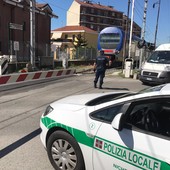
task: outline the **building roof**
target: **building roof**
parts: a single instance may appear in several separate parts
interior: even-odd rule
[[[101,9],[102,10],[106,10],[110,11],[124,13],[117,10],[112,6],[106,6],[99,3],[95,3],[97,4],[91,2],[90,0],[75,0],[76,2],[83,6],[94,8]]]
[[[52,31],[67,32],[86,32],[91,33],[98,34],[97,31],[95,31],[91,29],[84,26],[67,26],[59,28],[52,30]]]
[[[36,12],[42,13],[40,12],[44,13],[46,10],[49,16],[54,18],[58,18],[59,17],[55,14],[54,14],[52,9],[48,3],[42,4],[36,3]],[[27,5],[28,8],[30,8],[29,3],[30,5],[30,0],[27,0],[19,2],[19,0],[17,3],[17,0],[10,0],[12,1],[6,0],[2,0],[5,2],[3,3],[8,3],[8,4],[20,7],[22,7],[22,8]]]
[[[51,7],[47,4],[40,4],[36,3],[36,7],[42,10],[46,9],[51,12],[52,11]]]
[[[47,10],[49,14],[51,14],[52,17],[57,18],[59,17],[55,14],[53,12],[49,4],[47,2],[46,4],[42,4],[36,3],[36,8],[41,11]]]

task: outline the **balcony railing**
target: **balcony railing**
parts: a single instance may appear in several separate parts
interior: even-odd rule
[[[122,20],[123,19],[123,15],[120,17],[109,15],[103,15],[95,13],[89,13],[81,12],[80,15],[92,16],[95,17],[105,18],[112,19],[110,18],[121,19]]]

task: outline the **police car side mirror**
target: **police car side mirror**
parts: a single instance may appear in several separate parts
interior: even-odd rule
[[[113,128],[119,131],[122,130],[122,123],[123,121],[122,120],[124,116],[123,113],[118,113],[114,118],[111,124]]]

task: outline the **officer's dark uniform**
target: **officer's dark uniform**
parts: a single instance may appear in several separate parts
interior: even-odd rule
[[[95,65],[96,71],[94,82],[94,86],[96,89],[98,80],[100,77],[99,85],[100,90],[102,88],[103,80],[105,76],[105,72],[108,64],[109,64],[109,62],[108,58],[104,56],[104,51],[100,51],[100,57],[99,55],[96,59]]]

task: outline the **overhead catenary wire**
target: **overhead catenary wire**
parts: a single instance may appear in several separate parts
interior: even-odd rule
[[[47,2],[47,0],[41,0],[42,2],[47,3],[51,6],[55,7],[59,9],[67,12],[67,11],[73,14],[77,15],[77,13],[70,11],[67,10],[69,9],[62,8],[62,7],[51,2]]]

